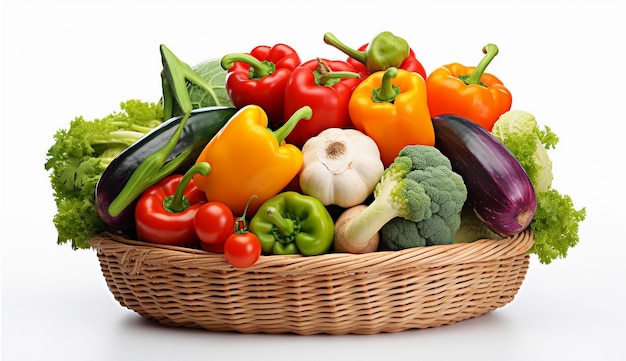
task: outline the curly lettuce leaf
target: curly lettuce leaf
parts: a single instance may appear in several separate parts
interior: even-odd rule
[[[121,110],[112,113],[101,119],[87,120],[80,116],[72,120],[67,129],[59,129],[54,135],[54,143],[48,150],[44,167],[49,173],[50,182],[57,208],[53,221],[58,233],[57,244],[71,243],[72,249],[84,249],[90,247],[89,240],[96,234],[109,229],[99,217],[94,204],[94,197],[96,185],[105,169],[115,156],[153,129],[162,123],[162,109],[159,104],[143,102],[138,100],[129,100],[120,104]]]
[[[544,264],[548,264],[553,260],[557,258],[566,258],[569,249],[578,244],[579,240],[578,232],[580,223],[586,218],[586,208],[576,209],[570,196],[561,194],[556,190],[552,188],[546,191],[537,193],[537,211],[529,229],[534,231],[535,242],[529,251],[538,256],[539,261]]]

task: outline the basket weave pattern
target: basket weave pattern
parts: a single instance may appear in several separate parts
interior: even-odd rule
[[[328,254],[320,256],[262,256],[256,264],[246,269],[235,269],[226,262],[223,255],[176,247],[156,245],[127,239],[111,233],[104,233],[93,238],[90,243],[96,250],[107,285],[119,303],[145,317],[170,326],[201,328],[216,331],[235,331],[243,333],[348,334],[371,334],[441,326],[481,315],[503,306],[512,301],[524,280],[529,264],[528,250],[533,244],[533,233],[523,232],[503,240],[483,240],[472,243],[425,247],[393,252],[377,252],[359,255],[345,254]]]

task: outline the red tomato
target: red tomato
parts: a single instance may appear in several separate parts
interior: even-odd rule
[[[197,211],[194,220],[194,229],[196,234],[200,240],[200,245],[202,249],[211,252],[222,253],[223,246],[229,236],[234,233],[235,218],[229,207],[224,203],[215,201],[211,201],[202,205]]]
[[[245,268],[254,264],[260,257],[262,248],[259,240],[257,236],[250,232],[246,231],[245,233],[234,233],[229,236],[224,245],[224,254],[229,264],[237,268]]]

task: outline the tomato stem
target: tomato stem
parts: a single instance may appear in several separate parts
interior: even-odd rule
[[[237,234],[243,234],[248,232],[246,217],[247,212],[249,206],[252,199],[257,198],[257,195],[253,194],[248,200],[244,209],[244,211],[242,215],[236,219],[234,227],[234,233]]]

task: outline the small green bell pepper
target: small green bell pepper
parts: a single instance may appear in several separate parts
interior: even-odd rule
[[[324,42],[340,50],[350,57],[365,65],[367,69],[370,73],[385,70],[390,67],[401,68],[402,63],[411,55],[411,50],[407,41],[403,38],[395,35],[388,31],[383,31],[374,37],[374,38],[363,51],[350,48],[331,33],[327,32],[324,36]]]
[[[332,245],[334,236],[334,221],[323,203],[316,198],[293,191],[286,191],[276,195],[264,202],[249,223],[249,230],[257,236],[261,243],[263,253],[267,255],[276,254],[276,255],[301,254],[307,256],[319,255],[328,252]]]

